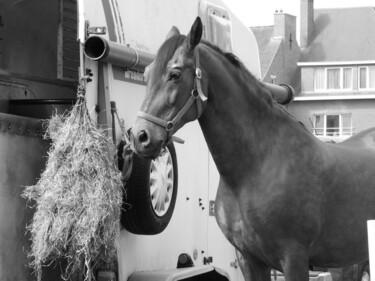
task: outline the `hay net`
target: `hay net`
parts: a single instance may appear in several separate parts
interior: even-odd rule
[[[64,266],[63,278],[67,279],[78,270],[83,271],[86,281],[94,278],[93,268],[110,266],[116,259],[116,242],[120,227],[119,223],[123,193],[123,187],[121,174],[116,165],[114,156],[116,149],[112,141],[97,125],[90,117],[86,104],[85,94],[86,82],[82,79],[78,88],[77,101],[70,112],[62,115],[56,115],[47,121],[45,138],[52,140],[45,169],[36,185],[26,187],[23,196],[29,200],[35,208],[35,213],[31,222],[27,228],[31,234],[32,246],[28,254],[31,259],[30,265],[35,271],[40,281],[42,274],[42,267],[56,261]]]

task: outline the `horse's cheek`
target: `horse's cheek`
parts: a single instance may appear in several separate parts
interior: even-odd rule
[[[168,104],[173,105],[171,106],[175,105],[177,97],[177,91],[176,89],[172,89],[168,91]]]

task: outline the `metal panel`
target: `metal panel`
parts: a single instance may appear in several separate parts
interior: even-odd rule
[[[0,113],[0,224],[0,275],[2,281],[11,281],[15,280],[26,281],[33,281],[37,280],[29,265],[30,260],[26,257],[31,245],[30,235],[26,231],[26,227],[30,222],[34,213],[34,206],[35,202],[28,202],[21,195],[25,187],[36,184],[39,177],[44,168],[47,157],[47,152],[49,148],[49,142],[43,138],[43,120]],[[61,276],[61,267],[54,264],[43,268],[42,279],[44,281],[54,280],[58,281],[63,280]],[[81,276],[78,272],[70,280],[80,280]]]
[[[41,129],[41,122],[35,119],[18,117],[5,114],[0,114],[0,209],[0,272],[1,280],[7,281],[14,280],[33,280],[31,269],[27,267],[28,262],[26,252],[30,246],[29,235],[26,235],[25,226],[32,216],[32,210],[26,207],[26,200],[20,196],[25,186],[35,184],[36,180],[45,164],[46,155],[46,151],[48,143],[40,137]]]

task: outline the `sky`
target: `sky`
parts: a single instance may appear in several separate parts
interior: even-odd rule
[[[299,24],[300,0],[228,0],[224,0],[225,4],[248,26],[258,26],[273,25],[273,16],[276,10],[282,9],[283,12],[297,16],[297,25]],[[315,9],[324,8],[350,7],[371,6],[375,7],[375,0],[315,0],[314,5]]]

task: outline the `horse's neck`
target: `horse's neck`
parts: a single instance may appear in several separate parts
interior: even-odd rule
[[[275,153],[274,148],[275,144],[283,144],[288,145],[288,134],[298,133],[302,128],[287,116],[275,105],[266,91],[255,79],[252,85],[240,75],[233,75],[234,72],[241,72],[237,69],[233,69],[234,65],[228,66],[227,70],[207,72],[209,84],[208,89],[208,103],[204,112],[199,121],[211,153],[221,176],[225,179],[241,181],[244,174],[257,173],[257,169],[262,166],[262,162],[269,158],[271,153]],[[246,173],[242,172],[246,168]]]

